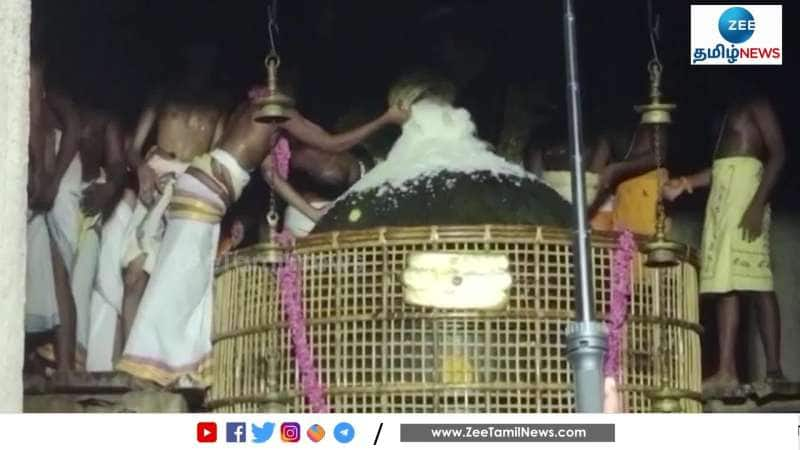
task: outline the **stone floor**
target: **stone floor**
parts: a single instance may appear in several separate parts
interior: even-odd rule
[[[25,376],[24,412],[41,413],[86,412],[169,413],[192,412],[202,412],[204,392],[199,390],[163,390],[142,383],[123,373],[72,373],[47,379],[40,376]]]
[[[705,400],[704,412],[713,413],[795,413],[800,412],[800,383],[786,382],[775,384],[769,384],[761,382],[744,385],[718,398]]]

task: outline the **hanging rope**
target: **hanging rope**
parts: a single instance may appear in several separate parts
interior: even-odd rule
[[[277,19],[278,15],[278,0],[272,0],[271,4],[268,7],[268,34],[270,45],[270,54],[278,55],[276,41],[276,37],[279,33],[279,27]]]

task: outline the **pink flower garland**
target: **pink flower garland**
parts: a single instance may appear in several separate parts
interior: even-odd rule
[[[624,230],[620,235],[613,255],[611,300],[607,322],[609,331],[608,338],[608,352],[605,359],[604,370],[605,376],[617,379],[620,373],[620,357],[622,349],[622,341],[630,296],[631,274],[631,266],[636,249],[636,244],[632,233],[628,230]]]
[[[303,301],[301,287],[300,265],[297,256],[292,253],[293,239],[291,235],[285,231],[276,237],[278,241],[287,253],[283,263],[277,269],[282,306],[287,318],[294,348],[296,367],[299,372],[304,392],[313,413],[325,413],[329,412],[324,389],[318,379],[314,358],[306,332],[307,324],[302,307]],[[281,135],[271,153],[274,168],[279,176],[284,179],[288,178],[291,153],[287,139]]]

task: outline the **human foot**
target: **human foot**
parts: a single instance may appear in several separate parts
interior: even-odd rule
[[[703,397],[707,399],[712,399],[736,397],[741,396],[741,387],[739,381],[736,376],[720,372],[703,381],[702,388]]]

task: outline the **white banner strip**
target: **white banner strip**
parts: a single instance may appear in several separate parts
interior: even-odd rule
[[[502,448],[571,449],[690,450],[702,448],[733,450],[800,450],[798,414],[617,415],[382,415],[180,414],[6,414],[0,420],[0,449],[121,449],[147,450],[291,448],[302,449],[355,448],[468,448],[483,449]],[[610,429],[612,442],[590,442],[586,440],[608,440]]]

